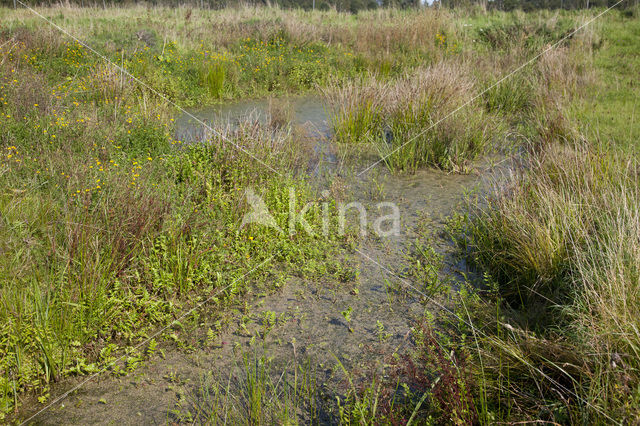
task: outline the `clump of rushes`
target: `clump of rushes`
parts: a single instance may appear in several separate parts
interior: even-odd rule
[[[516,386],[521,390],[534,383],[548,398],[565,400],[547,416],[559,420],[577,422],[598,420],[608,422],[606,415],[621,419],[637,419],[640,400],[637,391],[640,382],[638,349],[640,345],[640,272],[637,261],[640,257],[640,223],[638,209],[640,202],[640,169],[637,162],[618,155],[578,146],[552,149],[532,164],[530,169],[512,178],[468,220],[465,237],[461,241],[470,258],[494,280],[500,314],[494,319],[495,333],[485,341],[484,365],[493,368],[500,392],[516,397],[503,386]],[[540,408],[535,398],[527,397],[525,391],[511,407],[519,405],[525,417]],[[492,321],[483,316],[482,321],[488,325]],[[531,365],[542,368],[535,371]],[[579,394],[578,401],[572,392]]]
[[[326,416],[327,404],[323,398],[320,387],[317,383],[317,374],[310,360],[299,361],[295,360],[293,365],[283,370],[279,369],[265,353],[236,353],[236,356],[242,360],[225,369],[225,373],[209,372],[202,376],[198,387],[179,400],[171,414],[172,420],[179,422],[218,424],[230,422],[237,424],[296,424],[320,421],[321,415]]]
[[[503,76],[488,79],[485,90],[482,97],[485,102],[486,109],[490,112],[499,112],[509,114],[518,114],[517,118],[522,119],[524,114],[529,113],[534,107],[536,84],[532,79],[536,78],[530,73],[521,72],[502,81]]]
[[[217,63],[207,66],[206,73],[204,79],[209,95],[214,98],[220,98],[222,95],[225,79],[225,69],[223,63]]]
[[[491,139],[496,126],[481,106],[472,103],[458,111],[454,116],[449,114],[474,98],[476,91],[474,81],[466,70],[467,66],[463,63],[444,62],[430,67],[418,69],[395,81],[385,83],[373,78],[328,89],[326,95],[332,110],[332,120],[337,139],[344,143],[373,142],[388,167],[392,170],[413,170],[427,165],[448,170],[463,170],[468,162],[484,152]]]

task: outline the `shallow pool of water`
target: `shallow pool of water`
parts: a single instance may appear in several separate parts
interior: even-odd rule
[[[234,126],[243,121],[258,121],[265,124],[271,119],[270,102],[277,102],[288,110],[292,126],[304,128],[311,137],[325,138],[329,137],[331,133],[327,110],[322,100],[319,96],[310,95],[301,97],[292,97],[274,100],[266,99],[253,99],[227,102],[199,108],[188,109],[189,113],[208,124],[218,126]],[[187,141],[196,139],[203,132],[202,123],[187,114],[182,114],[176,121],[176,132],[177,138]]]

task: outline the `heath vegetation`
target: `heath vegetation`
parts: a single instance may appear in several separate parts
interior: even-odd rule
[[[312,148],[292,127],[287,100],[271,100],[267,124],[251,120],[210,128],[196,141],[175,136],[178,108],[240,99],[318,93],[327,101],[333,143],[342,151],[356,145],[380,160],[389,173],[403,174],[429,167],[452,173],[476,172],[476,160],[506,156],[514,167],[489,190],[473,197],[449,218],[447,229],[459,254],[474,267],[474,279],[444,277],[444,259],[432,246],[434,236],[421,235],[410,255],[408,278],[459,316],[426,314],[413,329],[413,349],[393,358],[392,374],[359,380],[343,367],[349,384],[342,395],[330,396],[335,421],[347,424],[474,423],[529,421],[567,423],[633,422],[640,414],[640,269],[639,172],[635,144],[640,132],[635,106],[640,32],[636,9],[614,11],[574,33],[602,10],[513,12],[488,11],[480,7],[402,9],[384,8],[354,14],[329,10],[314,12],[247,5],[220,10],[138,6],[99,9],[62,6],[36,9],[83,43],[70,38],[25,9],[0,9],[0,417],[17,409],[29,392],[46,402],[53,384],[65,377],[95,373],[126,352],[128,363],[110,367],[111,374],[125,374],[156,351],[155,339],[141,350],[131,348],[190,308],[208,302],[182,322],[198,324],[200,317],[218,318],[256,288],[272,292],[293,277],[344,282],[358,277],[349,260],[358,241],[355,233],[321,235],[323,212],[316,202],[304,215],[315,232],[284,233],[254,224],[242,227],[247,188],[257,188],[279,227],[288,230],[292,187],[299,209],[322,196],[306,170]],[[320,394],[312,366],[296,364],[278,380],[268,361],[244,355],[233,379],[205,376],[198,394],[184,401],[176,420],[221,422],[230,416],[239,424],[321,420],[326,402]],[[183,325],[172,327],[157,340],[175,340]],[[351,306],[344,317],[351,331]]]

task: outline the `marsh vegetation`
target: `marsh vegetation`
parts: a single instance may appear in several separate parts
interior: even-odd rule
[[[639,182],[636,145],[640,132],[637,110],[640,28],[637,9],[613,10],[591,23],[599,11],[489,12],[480,8],[361,11],[357,14],[244,6],[214,11],[186,8],[138,7],[95,9],[61,6],[36,10],[77,38],[73,40],[26,9],[0,9],[0,420],[20,421],[55,399],[68,384],[97,372],[115,379],[134,375],[167,353],[200,352],[231,335],[243,341],[228,349],[220,342],[224,358],[194,386],[171,374],[166,381],[185,389],[171,414],[173,421],[253,423],[335,422],[353,424],[541,422],[574,423],[633,422],[640,414],[640,272]],[[403,206],[403,238],[384,240],[350,226],[345,233],[321,231],[336,228],[339,203],[365,199],[369,203],[391,200]],[[382,367],[321,354],[309,345],[304,352],[281,329],[304,322],[304,316],[257,307],[294,292],[315,325],[302,333],[312,339],[332,329],[327,345],[332,350],[343,343],[345,353],[365,352],[362,345],[348,343],[362,335],[380,350],[366,360],[382,360]],[[265,117],[249,112],[228,121],[202,123],[202,107],[261,98]],[[249,187],[258,192],[277,226],[243,225]],[[300,99],[313,99],[313,112],[324,109],[323,124],[298,121]],[[290,348],[277,351],[277,363],[256,349],[259,341]],[[301,210],[312,233],[296,218],[293,232],[281,232]],[[380,264],[374,273],[365,264],[374,257]],[[410,333],[403,337],[399,331],[411,320]],[[307,301],[307,288],[321,295]],[[334,318],[319,311],[334,306]]]

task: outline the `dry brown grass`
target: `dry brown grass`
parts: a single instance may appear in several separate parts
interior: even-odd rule
[[[437,115],[441,117],[473,98],[476,91],[476,82],[471,74],[467,63],[459,61],[441,61],[432,66],[420,68],[410,72],[406,72],[401,78],[393,81],[382,81],[374,77],[331,87],[325,90],[325,95],[335,115],[347,115],[353,110],[366,106],[374,110],[382,117],[389,117],[407,110],[417,113],[422,103],[427,102],[431,104]],[[434,122],[439,118],[434,116]]]
[[[282,10],[276,7],[265,7],[248,5],[216,11],[210,11],[185,7],[171,8],[146,8],[139,6],[128,8],[109,8],[105,11],[101,9],[81,8],[67,5],[54,8],[39,8],[40,12],[49,17],[62,13],[66,16],[65,28],[77,37],[86,38],[92,30],[92,25],[87,26],[83,21],[94,19],[97,13],[106,18],[126,22],[132,14],[142,18],[135,23],[130,23],[134,34],[147,34],[146,27],[155,30],[160,36],[159,44],[164,40],[175,40],[184,45],[192,45],[194,40],[201,40],[214,49],[227,48],[248,37],[267,40],[280,35],[299,45],[316,42],[345,46],[370,58],[386,57],[398,49],[427,51],[437,55],[438,50],[436,34],[455,34],[455,23],[452,15],[446,11],[426,9],[417,14],[391,9],[361,12],[356,16],[331,10],[309,14],[302,11]],[[11,15],[11,21],[14,25],[26,18],[32,18],[31,12],[25,10]],[[61,41],[54,29],[49,29],[44,33],[54,46]]]
[[[583,94],[588,87],[592,87],[595,82],[595,74],[590,62],[589,58],[582,55],[573,48],[562,47],[558,47],[542,55],[537,63],[537,67],[540,78],[541,88],[543,96],[556,99],[566,103],[574,96],[578,94]]]

